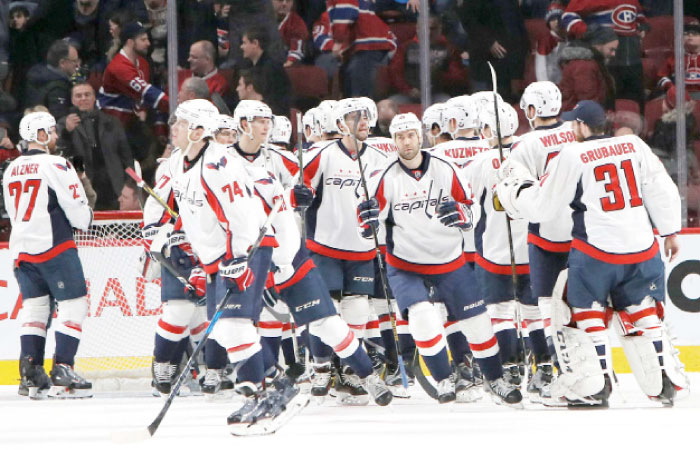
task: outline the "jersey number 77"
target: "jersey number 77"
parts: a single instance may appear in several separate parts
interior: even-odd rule
[[[30,189],[31,192],[28,206],[22,219],[25,223],[30,220],[35,206],[36,198],[38,194],[41,183],[41,180],[35,179],[29,179],[24,182],[24,186],[22,186],[22,182],[16,181],[9,183],[8,187],[9,195],[14,198],[15,216],[16,221],[20,199],[23,193],[29,193]]]
[[[606,181],[605,190],[608,193],[612,193],[612,197],[606,196],[600,198],[602,210],[607,212],[620,210],[626,207],[625,200],[620,183],[618,167],[613,162],[595,167],[594,172],[596,181]],[[625,177],[630,196],[629,203],[630,207],[637,207],[643,205],[643,201],[639,195],[637,184],[634,171],[631,160],[628,159],[621,162],[620,166]]]

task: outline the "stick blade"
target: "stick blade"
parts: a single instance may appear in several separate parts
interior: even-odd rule
[[[152,435],[149,429],[144,427],[139,427],[141,428],[137,428],[118,430],[111,433],[111,438],[112,442],[119,444],[129,444],[144,441],[150,438]]]

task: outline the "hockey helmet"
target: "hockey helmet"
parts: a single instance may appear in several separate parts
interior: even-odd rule
[[[201,127],[204,131],[203,138],[207,137],[211,137],[218,128],[219,113],[216,107],[210,101],[202,99],[192,99],[179,104],[175,112],[175,118],[187,121],[189,130],[194,130]]]
[[[532,127],[532,121],[537,117],[556,117],[560,111],[562,103],[562,95],[557,85],[550,81],[537,81],[528,85],[523,94],[520,101],[520,107],[525,113]],[[532,105],[535,109],[535,116],[530,118],[528,114],[528,107]]]
[[[349,134],[350,129],[345,121],[345,117],[349,114],[356,112],[363,112],[369,120],[369,110],[366,103],[358,98],[347,98],[339,101],[337,106],[334,111],[334,122],[342,124],[347,131],[343,134]],[[343,130],[339,127],[340,130]]]
[[[19,126],[19,131],[21,138],[28,142],[36,142],[42,145],[47,145],[49,141],[43,142],[38,141],[38,131],[43,129],[49,136],[51,127],[56,127],[56,120],[49,112],[34,112],[26,115],[21,120]]]
[[[389,130],[393,139],[395,134],[399,132],[410,130],[416,130],[419,137],[419,141],[423,142],[422,141],[422,126],[421,122],[414,113],[407,113],[395,115],[390,124]]]
[[[304,132],[304,137],[308,140],[313,136],[322,137],[322,131],[321,124],[319,120],[321,113],[320,108],[311,108],[304,113],[302,117],[302,125]],[[307,135],[307,127],[308,127],[310,131]]]
[[[318,120],[322,133],[331,134],[339,133],[337,125],[335,121],[335,114],[334,112],[338,104],[338,101],[332,100],[324,100],[317,106],[318,112],[317,114]]]
[[[518,128],[519,124],[518,116],[516,111],[510,104],[498,101],[498,111],[501,135],[503,137],[508,137],[514,135]],[[479,116],[480,120],[480,128],[483,128],[488,125],[492,131],[492,136],[496,137],[496,119],[494,109],[487,108],[482,110]]]
[[[270,137],[270,141],[274,143],[280,143],[289,144],[291,139],[292,131],[292,125],[290,121],[286,116],[274,115],[273,118],[273,125]]]

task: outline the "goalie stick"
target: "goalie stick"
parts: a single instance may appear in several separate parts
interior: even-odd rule
[[[184,382],[190,369],[219,319],[230,299],[231,290],[227,289],[200,341],[194,349],[185,367],[181,373],[172,389],[170,394],[158,415],[147,428],[131,430],[124,430],[113,433],[111,437],[114,442],[123,443],[136,442],[148,439],[154,435],[168,411],[180,388]],[[282,206],[283,202],[277,201],[274,205],[264,224],[260,229],[257,239],[250,249],[247,256],[250,261],[259,248],[272,222]]]
[[[393,308],[388,291],[385,268],[380,249],[377,231],[376,227],[372,227],[372,231],[376,254],[376,258],[379,270],[384,296],[387,302],[388,310],[394,338],[394,342],[403,388],[408,390],[408,380],[405,366],[403,358],[399,348],[399,340]],[[357,139],[356,134],[361,117],[362,111],[357,111],[357,117],[354,125],[353,136],[357,153],[357,161],[359,166],[360,178],[365,197],[368,201],[370,198],[368,188],[364,173],[364,167],[361,160],[359,141]]]
[[[507,213],[505,217],[506,221],[508,242],[510,257],[511,274],[513,289],[513,297],[515,301],[516,321],[516,328],[523,364],[527,364],[529,368],[528,371],[532,369],[527,360],[527,355],[522,328],[520,309],[520,305],[517,292],[517,274],[511,224]],[[495,70],[489,60],[488,64],[491,72],[493,96],[496,130],[500,162],[505,160],[503,152],[503,148],[498,107],[497,82]],[[497,202],[497,198],[495,195],[494,200],[494,210]]]

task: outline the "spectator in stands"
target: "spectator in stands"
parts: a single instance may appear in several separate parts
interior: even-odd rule
[[[429,20],[430,48],[430,60],[433,102],[444,102],[453,96],[466,93],[468,74],[462,63],[460,51],[449,43],[443,33],[439,17],[431,16]],[[418,37],[414,36],[412,40],[402,43],[389,66],[392,87],[400,93],[391,97],[396,104],[420,103],[420,55]]]
[[[13,159],[21,155],[20,151],[16,147],[11,140],[8,135],[8,130],[10,129],[10,125],[7,122],[0,120],[0,163],[1,163],[9,159]]]
[[[123,27],[129,22],[129,13],[124,10],[118,10],[112,13],[108,21],[109,25],[109,32],[111,40],[110,39],[109,46],[105,51],[106,61],[107,65],[119,51],[121,47],[120,35]]]
[[[228,82],[224,76],[218,70],[215,64],[216,60],[216,49],[213,44],[209,41],[204,40],[193,43],[190,48],[188,60],[190,70],[183,70],[179,71],[179,76],[181,85],[185,79],[193,76],[198,77],[204,80],[208,86],[210,93],[217,93],[223,97],[228,91]],[[177,101],[182,101],[179,97]]]
[[[685,72],[685,79],[686,91],[694,100],[700,100],[700,22],[695,21],[685,24],[684,28]],[[660,79],[657,85],[664,90],[667,90],[673,86],[673,81],[675,77],[675,57],[671,56],[659,70],[658,75]]]
[[[325,70],[329,79],[334,77],[338,72],[340,64],[339,58],[332,52],[335,42],[332,36],[329,16],[327,11],[324,11],[313,24],[312,31],[312,41],[315,54],[314,65],[315,65]]]
[[[248,30],[243,34],[240,47],[247,62],[241,68],[248,68],[255,67],[261,78],[264,89],[262,94],[275,115],[288,115],[290,106],[289,101],[291,88],[291,84],[288,76],[281,64],[269,57],[266,50],[268,43],[267,37],[268,33],[262,28],[255,27]]]
[[[214,63],[216,59],[217,29],[217,21],[214,12],[212,1],[190,0],[180,0],[177,2],[178,18],[178,66],[185,66],[190,54],[191,47],[195,42],[208,41],[214,48]]]
[[[294,0],[272,0],[273,7],[278,25],[280,36],[287,49],[287,55],[284,63],[284,67],[288,67],[301,62],[304,57],[304,44],[309,37],[309,32],[302,18],[293,10],[294,6]]]
[[[47,63],[33,66],[27,73],[27,85],[25,106],[45,105],[50,113],[58,120],[66,115],[70,106],[71,77],[75,74],[81,64],[76,47],[65,40],[60,40],[53,43],[47,53],[46,59]]]
[[[214,3],[214,9],[216,25],[217,39],[217,47],[218,55],[221,60],[225,60],[229,53],[230,48],[229,39],[229,33],[228,28],[229,16],[231,9],[231,3],[221,3],[218,1]]]
[[[141,205],[140,190],[132,178],[127,178],[118,199],[119,207],[119,211],[139,211],[142,209]]]
[[[79,157],[84,161],[85,171],[97,194],[96,209],[102,210],[117,209],[119,203],[117,199],[122,190],[125,178],[124,171],[126,167],[134,167],[134,162],[124,129],[118,120],[102,111],[96,109],[96,99],[94,90],[90,84],[85,82],[74,85],[71,92],[71,100],[73,107],[70,114],[58,121],[57,130],[59,137],[57,147],[66,155]]]
[[[638,0],[612,1],[571,0],[562,16],[562,24],[570,38],[578,39],[583,37],[589,27],[595,26],[607,28],[613,30],[618,36],[619,44],[615,57],[611,59],[608,65],[608,69],[615,81],[617,98],[631,99],[638,103],[642,112],[644,107],[644,79],[641,58],[642,54],[641,41],[645,32],[649,30],[649,26]]]
[[[615,110],[615,83],[607,68],[607,64],[614,56],[619,43],[617,35],[609,28],[593,28],[586,33],[584,40],[572,41],[563,48],[559,62],[562,68],[562,77],[559,85],[562,95],[562,111],[572,110],[580,100],[593,100],[599,103],[608,110]]]
[[[77,44],[81,60],[90,70],[102,59],[102,55],[108,44],[109,36],[108,19],[106,16],[106,9],[100,7],[100,0],[75,0],[72,13],[73,19],[72,29],[67,36]]]
[[[247,70],[242,70],[238,80],[236,90],[239,100],[253,100],[264,101],[262,93],[264,91],[264,87],[262,84],[262,78],[258,75],[258,71],[254,69],[249,69]]]
[[[514,103],[519,100],[519,84],[523,78],[525,61],[529,48],[529,40],[517,0],[472,0],[464,3],[460,11],[464,27],[469,36],[470,74],[473,91],[492,90],[491,73],[486,62],[491,61],[498,75],[498,90],[506,101]]]
[[[332,51],[335,56],[344,62],[342,69],[345,96],[352,97],[362,96],[373,97],[376,74],[377,68],[388,63],[392,53],[396,51],[397,45],[393,34],[386,23],[374,14],[374,2],[351,0],[328,0],[327,5],[334,43]]]
[[[545,21],[549,30],[548,34],[539,38],[537,44],[537,50],[535,56],[535,71],[537,81],[550,81],[556,84],[561,80],[561,69],[559,65],[559,60],[561,55],[561,51],[565,45],[565,33],[561,26],[561,17],[563,13],[563,7],[560,2],[555,1],[550,4],[545,17]]]
[[[391,137],[389,130],[389,126],[392,120],[399,112],[398,106],[392,99],[384,99],[377,103],[378,118],[377,122],[377,126],[374,131],[374,134],[378,136]]]
[[[230,48],[228,55],[228,60],[225,67],[239,68],[249,66],[243,62],[247,58],[242,50],[241,44],[243,40],[243,36],[248,29],[255,28],[265,35],[265,49],[268,58],[281,64],[285,61],[286,55],[276,23],[271,0],[228,0],[225,2],[231,4],[231,9],[234,13],[229,15],[229,24],[228,33]]]
[[[28,2],[13,2],[10,6],[10,36],[9,59],[12,81],[10,93],[14,99],[25,99],[26,74],[31,67],[40,62],[43,56],[39,52],[40,46],[39,37],[35,29],[31,28],[29,20],[32,12],[36,10],[36,4]]]
[[[166,68],[167,60],[167,0],[143,0],[148,14],[148,21],[143,24],[150,37],[151,46],[150,51],[150,59],[153,64],[153,71],[152,75],[155,80],[161,80],[161,76],[165,82],[167,67]]]
[[[199,77],[194,76],[184,80],[181,85],[178,94],[178,104],[188,100],[197,99],[205,99],[210,100],[211,96],[210,88],[205,80]]]

